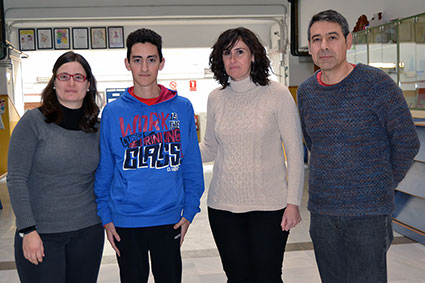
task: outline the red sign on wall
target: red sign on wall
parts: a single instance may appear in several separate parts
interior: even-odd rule
[[[190,91],[196,91],[197,90],[196,87],[196,80],[191,80],[189,81],[190,87]]]
[[[172,90],[176,90],[177,88],[177,82],[173,81],[172,80],[169,84],[169,85]]]

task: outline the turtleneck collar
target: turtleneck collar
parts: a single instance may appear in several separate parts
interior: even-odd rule
[[[233,91],[237,93],[244,93],[249,91],[255,88],[256,86],[257,85],[253,82],[251,80],[250,76],[242,80],[236,81],[235,81],[231,79],[229,80],[230,86]]]
[[[63,113],[62,121],[58,124],[59,126],[68,130],[81,130],[81,129],[79,125],[81,118],[83,114],[83,109],[82,107],[78,109],[71,109],[66,107],[62,105],[60,105]]]

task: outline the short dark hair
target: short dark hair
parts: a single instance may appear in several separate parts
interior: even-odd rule
[[[242,40],[249,48],[254,57],[254,62],[251,63],[251,71],[250,76],[252,81],[255,83],[263,86],[269,83],[269,78],[270,61],[266,53],[265,47],[260,42],[257,36],[251,31],[243,27],[237,27],[239,28],[229,29],[221,33],[215,44],[213,45],[212,49],[213,49],[209,57],[209,63],[211,70],[214,74],[214,78],[222,85],[223,89],[229,85],[228,81],[229,77],[225,70],[223,59],[223,52],[232,48],[238,40]]]
[[[127,52],[127,59],[130,60],[131,50],[132,46],[137,43],[145,43],[147,42],[152,44],[156,46],[158,51],[160,61],[161,63],[163,59],[162,48],[162,39],[160,35],[154,31],[149,29],[143,28],[137,30],[132,32],[128,35],[126,40]]]
[[[83,109],[83,115],[79,124],[81,129],[86,132],[97,132],[97,126],[96,124],[98,120],[99,108],[96,103],[97,95],[96,81],[89,64],[83,56],[72,51],[68,51],[60,56],[54,64],[52,72],[53,73],[47,85],[42,92],[42,104],[40,108],[41,111],[45,117],[47,123],[54,123],[58,124],[62,121],[63,113],[54,88],[54,84],[58,69],[66,63],[73,62],[77,62],[81,64],[85,71],[89,84],[89,88],[84,98],[82,107]]]
[[[307,32],[308,37],[308,41],[310,41],[311,34],[310,30],[312,25],[316,22],[325,21],[333,23],[337,23],[341,28],[343,34],[346,39],[350,31],[349,30],[349,26],[347,21],[346,18],[336,11],[334,10],[325,10],[314,15],[310,21]]]

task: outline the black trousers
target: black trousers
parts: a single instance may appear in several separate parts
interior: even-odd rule
[[[149,252],[152,266],[152,272],[156,283],[180,283],[182,278],[182,264],[180,250],[180,229],[175,230],[172,225],[164,225],[159,226],[136,228],[124,228],[116,227],[117,232],[121,238],[121,242],[115,242],[120,252],[120,256],[117,258],[120,269],[120,278],[122,283],[143,283],[148,282],[149,270]]]
[[[96,283],[98,275],[103,251],[104,241],[104,230],[100,223],[80,230],[62,233],[40,234],[43,244],[45,255],[42,262],[36,265],[24,258],[22,246],[22,239],[17,232],[15,235],[15,260],[19,277],[22,283]]]
[[[282,269],[285,247],[289,232],[283,231],[280,226],[284,210],[274,211],[255,211],[244,213],[234,213],[227,211],[213,209],[209,207],[208,210],[209,220],[213,235],[215,241],[219,252],[224,270],[228,279],[227,283],[282,283]]]

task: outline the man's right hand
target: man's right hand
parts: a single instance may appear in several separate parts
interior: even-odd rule
[[[118,256],[120,256],[120,252],[115,243],[115,241],[120,241],[120,237],[117,232],[113,223],[114,222],[110,222],[106,224],[105,223],[104,227],[106,231],[108,241],[109,241],[112,247]]]
[[[24,235],[23,240],[22,248],[23,248],[24,257],[32,263],[36,265],[37,265],[43,261],[43,257],[45,256],[43,243],[37,231],[33,231],[29,233]]]

